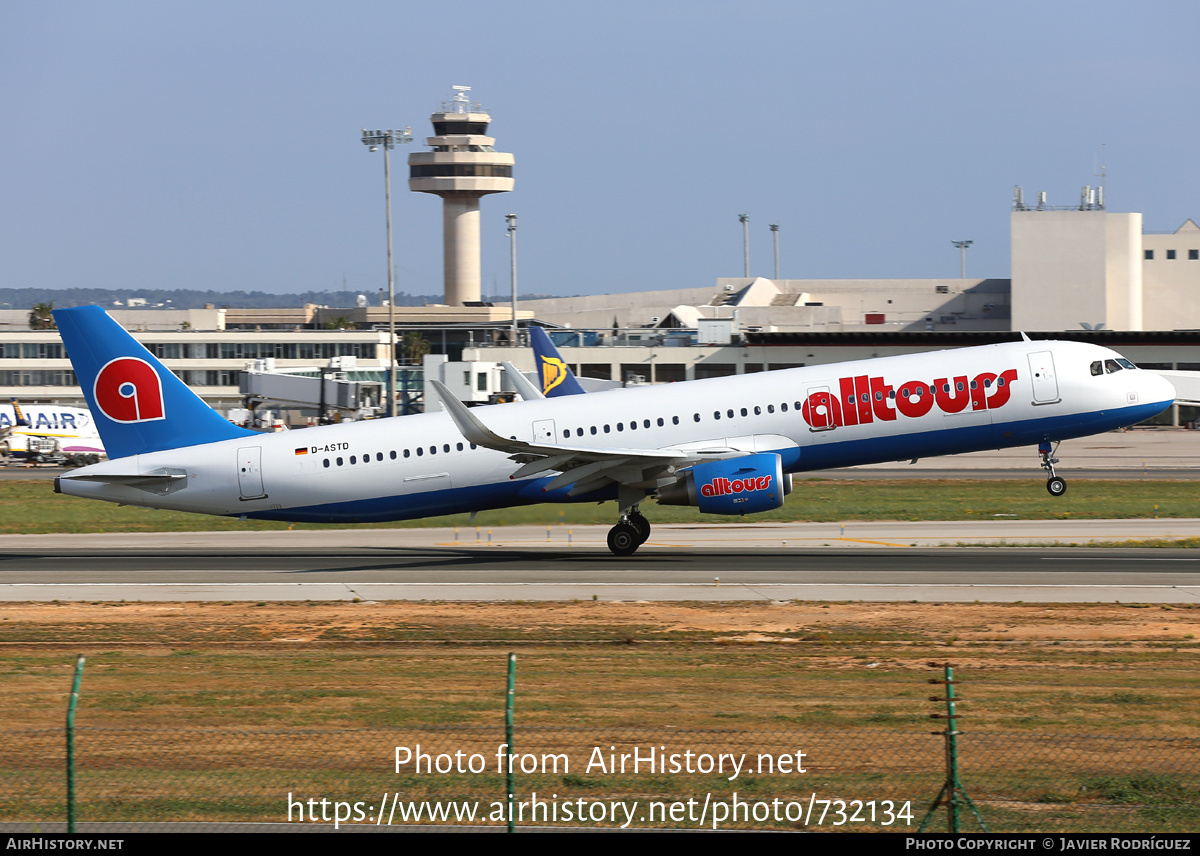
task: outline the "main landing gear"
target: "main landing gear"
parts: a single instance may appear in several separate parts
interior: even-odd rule
[[[609,548],[612,553],[619,556],[630,556],[649,538],[651,527],[647,519],[643,516],[635,505],[629,511],[622,515],[621,520],[609,531],[607,539]]]
[[[1056,475],[1054,467],[1060,460],[1052,456],[1057,449],[1058,444],[1053,445],[1053,453],[1050,441],[1040,443],[1038,449],[1041,460],[1040,466],[1047,471],[1049,477],[1046,484],[1047,491],[1054,497],[1062,496],[1066,492],[1067,486],[1064,479]]]

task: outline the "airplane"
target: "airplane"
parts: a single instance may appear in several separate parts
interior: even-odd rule
[[[470,409],[437,383],[445,411],[263,435],[240,428],[223,419],[97,306],[55,310],[56,322],[111,459],[56,478],[59,493],[127,504],[243,518],[316,522],[381,522],[547,502],[617,502],[618,521],[607,535],[611,552],[630,556],[649,538],[650,526],[639,506],[651,496],[661,504],[691,505],[706,513],[742,515],[781,507],[796,472],[1036,444],[1051,496],[1062,496],[1067,484],[1055,471],[1057,443],[1139,423],[1169,407],[1176,397],[1171,384],[1104,347],[1078,342],[1022,341],[626,389]]]
[[[0,405],[0,447],[12,458],[34,460],[42,456],[59,456],[81,462],[96,462],[105,454],[105,448],[87,409],[53,405],[22,406],[14,397],[8,405]]]

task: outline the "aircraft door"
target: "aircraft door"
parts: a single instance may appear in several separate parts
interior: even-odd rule
[[[828,386],[820,386],[807,388],[807,398],[803,408],[803,414],[813,432],[834,430],[838,422],[834,417],[834,408],[837,404]]]
[[[263,487],[261,468],[261,447],[245,447],[239,449],[237,463],[240,494],[243,500],[257,499],[266,497]]]
[[[1028,360],[1033,391],[1033,401],[1034,405],[1051,404],[1060,401],[1052,351],[1042,351],[1028,354]]]
[[[556,441],[554,420],[541,420],[533,422],[533,435],[535,443],[555,443]]]

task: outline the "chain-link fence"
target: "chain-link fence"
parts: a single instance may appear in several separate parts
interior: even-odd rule
[[[103,823],[126,829],[162,829],[161,824],[207,823],[210,829],[238,829],[246,823],[461,827],[505,826],[510,812],[517,827],[735,828],[915,831],[946,778],[943,735],[921,732],[726,731],[518,727],[510,751],[501,728],[447,727],[344,730],[109,729],[82,727],[76,729],[76,816],[82,830]],[[1188,739],[965,733],[958,736],[959,778],[992,832],[1157,832],[1194,830],[1200,802],[1200,740]],[[0,817],[5,827],[50,829],[65,818],[65,751],[62,731],[2,731]],[[515,773],[514,797],[509,807],[504,772],[510,759]],[[939,808],[928,829],[946,831],[946,808]],[[963,815],[962,830],[977,829],[974,818]]]

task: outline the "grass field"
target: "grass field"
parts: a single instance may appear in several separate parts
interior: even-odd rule
[[[797,480],[784,508],[753,516],[754,521],[935,520],[991,519],[1000,516],[1017,519],[1200,517],[1200,492],[1195,483],[1183,481],[1073,481],[1066,496],[1050,498],[1041,481],[1032,477],[1027,481],[993,480]],[[253,530],[287,529],[289,524],[234,519],[117,505],[55,494],[48,480],[0,481],[0,534],[127,531],[131,532]],[[575,524],[612,524],[615,512],[614,503],[565,505],[544,505],[480,512],[474,525],[486,526]],[[735,522],[745,518],[701,515],[696,509],[647,503],[644,509],[654,523]],[[466,526],[467,514],[393,523],[371,523],[370,528]],[[294,528],[324,529],[327,524],[295,524]]]
[[[517,652],[516,746],[520,752],[567,754],[572,767],[517,776],[518,796],[607,799],[774,799],[911,800],[918,822],[943,776],[939,713],[936,661],[955,663],[963,780],[994,831],[1159,831],[1192,829],[1200,800],[1200,609],[1145,605],[898,604],[812,603],[706,604],[561,603],[461,604],[363,602],[272,604],[0,604],[0,695],[6,713],[0,760],[6,783],[5,820],[61,817],[61,723],[75,652],[87,654],[79,714],[81,820],[281,820],[287,793],[355,800],[393,791],[433,801],[493,800],[503,793],[502,776],[395,773],[393,747],[420,745],[426,753],[477,752],[491,760],[502,736],[506,658]],[[633,748],[807,755],[805,775],[667,776],[587,768],[595,750],[629,752]],[[797,828],[795,822],[734,824],[754,828]]]

